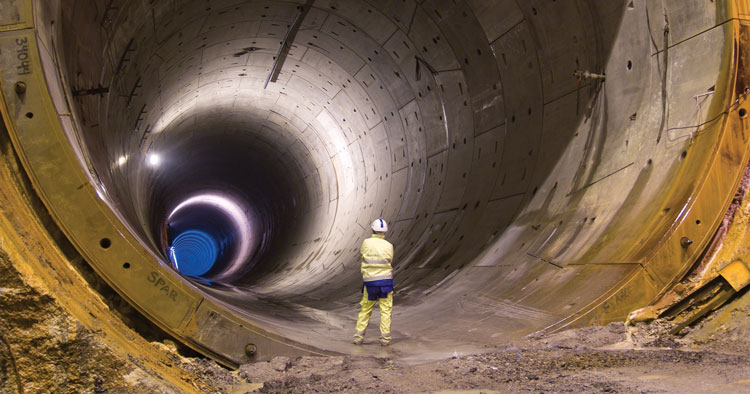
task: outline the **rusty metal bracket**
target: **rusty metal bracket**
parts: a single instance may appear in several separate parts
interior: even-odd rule
[[[732,287],[737,292],[741,290],[749,284],[750,284],[750,270],[741,261],[737,260],[731,263],[722,269],[719,273]]]

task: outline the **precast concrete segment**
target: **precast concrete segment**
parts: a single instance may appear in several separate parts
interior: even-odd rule
[[[34,2],[35,29],[7,28],[3,54],[4,118],[36,186],[61,226],[99,272],[156,323],[201,350],[230,364],[248,360],[241,347],[227,340],[227,331],[257,345],[261,353],[322,349],[347,352],[354,306],[359,298],[358,248],[375,216],[391,223],[389,238],[396,246],[394,338],[405,337],[401,356],[496,343],[541,329],[624,319],[628,312],[650,302],[682,277],[709,242],[730,203],[748,161],[747,140],[739,120],[748,83],[742,71],[747,42],[742,34],[747,1],[622,2],[462,1],[449,3],[421,2],[314,1],[300,25],[276,81],[263,88],[281,41],[302,2],[286,1],[147,2],[122,0],[87,8],[71,2]],[[166,261],[159,231],[168,212],[197,190],[232,190],[254,205],[269,232],[269,246],[251,262],[250,272],[209,288],[181,277],[157,261]],[[20,36],[29,39],[30,77],[14,74],[13,42]],[[162,285],[189,301],[166,316]],[[147,165],[152,154],[188,164],[160,169]],[[140,275],[122,276],[119,261],[126,258]],[[16,81],[28,84],[26,97],[13,92]]]

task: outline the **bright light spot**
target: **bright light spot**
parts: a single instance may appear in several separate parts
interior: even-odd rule
[[[127,162],[128,158],[128,156],[127,155],[123,155],[118,158],[117,163],[118,166],[122,166]]]
[[[105,189],[104,185],[99,185],[99,188],[95,188],[97,196],[98,196],[100,200],[105,201],[107,201],[105,197],[106,191],[106,187]]]
[[[161,159],[159,155],[154,153],[152,153],[148,155],[148,164],[155,167],[159,165],[161,161]]]

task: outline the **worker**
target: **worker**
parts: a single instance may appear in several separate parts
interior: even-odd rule
[[[393,245],[385,239],[385,233],[389,230],[386,221],[382,219],[376,219],[371,225],[373,233],[371,237],[364,240],[361,249],[361,271],[363,278],[361,309],[357,320],[354,344],[359,345],[363,343],[366,330],[369,323],[370,317],[376,303],[380,301],[380,330],[381,334],[379,342],[383,346],[388,346],[392,338],[390,329],[394,287],[392,273]]]

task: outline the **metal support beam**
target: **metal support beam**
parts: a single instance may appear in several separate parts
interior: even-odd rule
[[[276,82],[284,62],[288,54],[289,50],[302,22],[313,4],[314,0],[308,0],[305,4],[298,7],[298,13],[283,40],[276,56],[270,73],[264,85],[264,89],[266,89],[269,82]]]

